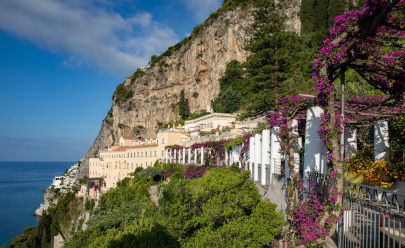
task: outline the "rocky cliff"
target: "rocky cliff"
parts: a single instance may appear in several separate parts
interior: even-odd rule
[[[148,67],[139,69],[132,77],[128,77],[124,83],[118,86],[113,98],[113,104],[104,121],[98,136],[85,156],[80,170],[83,177],[86,173],[88,166],[88,158],[95,157],[98,151],[117,142],[121,135],[134,136],[140,136],[144,138],[154,138],[160,124],[169,123],[179,119],[173,107],[179,101],[180,91],[184,90],[185,98],[189,100],[190,113],[194,113],[207,109],[211,102],[219,93],[219,79],[224,73],[227,63],[232,60],[245,61],[249,53],[244,48],[245,43],[251,36],[253,32],[251,25],[253,21],[252,9],[238,7],[232,10],[223,11],[219,14],[212,15],[204,23],[193,30],[191,37],[180,43],[160,57],[160,61],[149,63]],[[285,29],[300,32],[300,23],[297,15],[299,0],[292,0],[289,4],[283,3],[283,11],[288,17]]]

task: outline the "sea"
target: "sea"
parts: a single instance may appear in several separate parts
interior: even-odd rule
[[[44,201],[44,190],[50,186],[55,176],[60,176],[69,168],[77,162],[10,162],[0,161],[0,246],[11,243],[12,237],[22,233],[25,227],[34,226],[38,223],[39,217],[33,216],[34,212]]]

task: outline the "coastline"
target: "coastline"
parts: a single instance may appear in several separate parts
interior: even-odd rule
[[[26,227],[36,226],[39,220],[39,216],[33,216],[34,211],[38,208],[39,203],[44,202],[44,191],[52,182],[52,178],[56,175],[60,175],[68,168],[78,161],[58,161],[54,162],[50,161],[0,161],[0,175],[2,179],[0,182],[0,200],[3,204],[0,208],[0,222],[8,225],[0,225],[0,247],[6,244],[10,244],[13,237],[21,234]]]
[[[47,210],[50,206],[56,206],[58,200],[58,196],[64,193],[71,192],[73,191],[73,188],[76,182],[78,175],[79,164],[75,164],[70,167],[62,174],[59,176],[55,176],[51,185],[45,190],[44,197],[44,202],[39,205],[41,206],[37,208],[32,216],[42,216],[43,212]]]

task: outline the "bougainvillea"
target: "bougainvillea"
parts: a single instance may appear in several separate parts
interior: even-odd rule
[[[241,162],[243,159],[243,157],[245,153],[249,147],[249,140],[251,136],[252,138],[253,134],[254,133],[248,133],[243,136],[244,137],[243,144],[242,148],[240,152],[240,158],[239,158]]]
[[[191,146],[192,151],[196,150],[195,149],[203,147],[208,149],[210,151],[208,152],[204,152],[205,155],[204,160],[216,165],[219,159],[224,159],[225,157],[225,153],[224,144],[228,143],[230,141],[228,140],[222,140],[218,141],[209,141],[201,143],[196,143]]]
[[[340,161],[340,152],[339,136],[347,123],[361,120],[371,122],[378,119],[390,117],[403,111],[403,95],[405,91],[405,46],[397,41],[405,37],[405,23],[394,16],[390,12],[396,9],[404,9],[405,1],[393,0],[367,0],[362,11],[350,11],[341,16],[337,16],[334,27],[330,31],[330,38],[324,41],[324,46],[320,51],[320,57],[314,60],[314,69],[313,78],[316,83],[317,96],[315,100],[325,111],[322,117],[322,123],[318,133],[323,138],[328,149],[328,156],[331,167],[331,174],[334,178],[334,184],[331,188],[328,200],[330,200],[332,205],[316,205],[319,203],[310,198],[303,202],[298,201],[298,191],[303,180],[290,167],[291,175],[291,187],[289,188],[290,208],[289,218],[291,227],[287,229],[288,239],[286,245],[293,247],[298,246],[318,245],[331,236],[337,226],[332,223],[342,216],[343,169],[344,161]],[[347,68],[353,69],[368,83],[388,95],[387,97],[367,97],[363,99],[351,99],[344,105],[348,111],[340,108],[338,98],[343,99],[343,95],[333,82],[344,74]],[[282,130],[283,147],[293,161],[293,153],[292,146],[294,138],[291,120],[299,117],[297,102],[302,103],[306,100],[292,97],[289,107],[287,102],[285,107],[270,114],[269,124],[274,125],[280,125]],[[294,225],[298,219],[302,221],[300,225]],[[290,160],[289,167],[294,163]],[[340,113],[344,111],[345,115]]]
[[[184,177],[184,178],[193,179],[203,176],[205,172],[213,168],[215,168],[215,166],[205,167],[200,166],[196,166],[190,165],[183,174],[180,175]]]

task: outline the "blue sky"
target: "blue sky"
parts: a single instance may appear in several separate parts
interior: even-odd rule
[[[161,53],[187,36],[193,28],[204,20],[221,5],[222,0],[177,0],[141,1],[120,0],[116,1],[104,0],[0,0],[0,161],[79,161],[91,146],[112,103],[111,98],[116,86],[121,83],[139,67],[146,65],[152,55]]]

